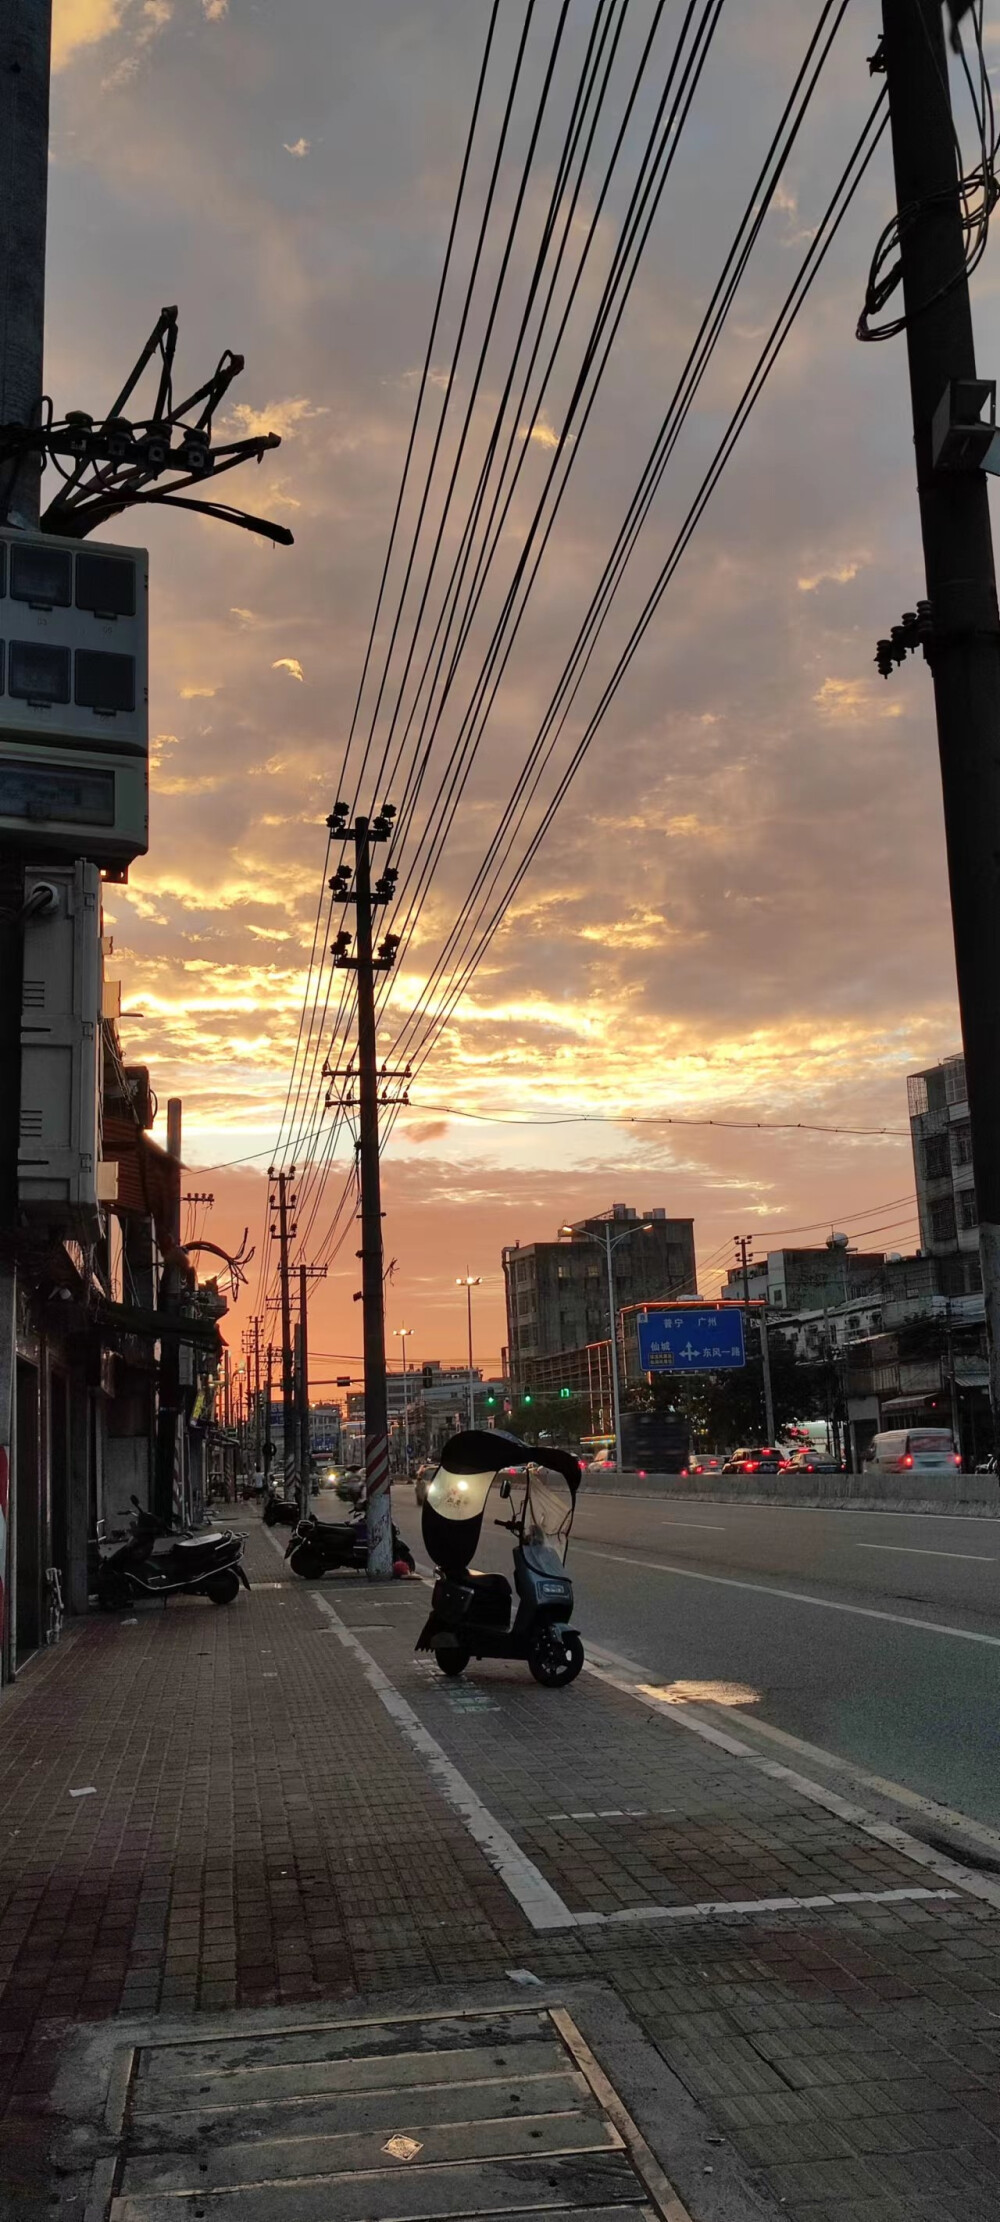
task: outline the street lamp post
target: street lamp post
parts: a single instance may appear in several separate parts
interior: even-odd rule
[[[395,1337],[401,1340],[403,1384],[404,1457],[407,1476],[410,1468],[410,1446],[406,1339],[414,1330],[404,1326],[393,1331]]]
[[[622,1455],[619,1371],[617,1345],[617,1326],[612,1257],[615,1249],[634,1233],[652,1233],[652,1223],[631,1224],[612,1239],[611,1220],[604,1221],[603,1238],[586,1228],[561,1227],[560,1233],[575,1236],[581,1234],[605,1248],[606,1261],[609,1317],[613,1419],[615,1447],[615,1471],[620,1473],[622,1469]]]
[[[456,1286],[465,1286],[467,1297],[468,1334],[468,1379],[469,1423],[470,1429],[475,1428],[475,1394],[473,1366],[472,1287],[481,1285],[482,1276],[471,1276],[467,1273],[465,1277],[457,1277]]]

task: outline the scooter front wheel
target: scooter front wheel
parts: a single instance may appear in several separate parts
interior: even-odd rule
[[[469,1663],[471,1655],[464,1647],[454,1646],[439,1650],[436,1654],[437,1666],[446,1677],[455,1678],[465,1671]]]
[[[550,1625],[540,1630],[533,1639],[528,1654],[528,1663],[531,1674],[543,1686],[549,1688],[562,1688],[568,1686],[580,1673],[584,1664],[584,1649],[581,1638],[575,1630],[561,1631]]]

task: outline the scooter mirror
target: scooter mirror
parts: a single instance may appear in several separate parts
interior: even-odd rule
[[[500,1479],[499,1486],[499,1493],[502,1499],[509,1499],[511,1495],[511,1481],[509,1476],[505,1476]]]

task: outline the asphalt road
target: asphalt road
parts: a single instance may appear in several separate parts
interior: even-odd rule
[[[576,1594],[575,1623],[589,1643],[638,1665],[655,1686],[685,1684],[685,1693],[742,1712],[988,1824],[1000,1825],[1000,1519],[657,1501],[582,1496],[569,1555]],[[510,1540],[489,1526],[476,1562],[489,1570],[510,1571]],[[406,1490],[395,1491],[396,1517],[422,1561],[418,1516]]]

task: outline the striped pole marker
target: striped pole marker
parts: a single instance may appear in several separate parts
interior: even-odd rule
[[[370,1580],[391,1579],[393,1562],[388,1435],[381,1433],[365,1437],[366,1495],[368,1538],[367,1571]]]

